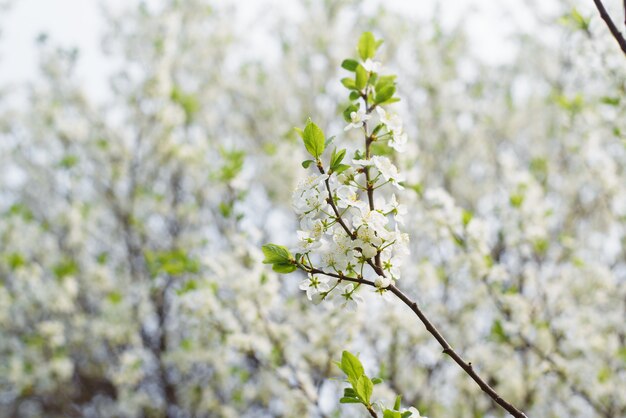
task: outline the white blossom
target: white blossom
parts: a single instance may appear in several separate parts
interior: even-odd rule
[[[367,114],[364,109],[360,109],[350,113],[351,122],[343,130],[347,131],[354,128],[356,129],[361,128],[366,121],[370,119],[371,116]]]

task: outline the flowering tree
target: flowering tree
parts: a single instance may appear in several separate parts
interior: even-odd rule
[[[110,30],[102,44],[119,68],[110,81],[110,95],[103,104],[86,94],[76,65],[81,53],[54,47],[53,39],[40,43],[41,76],[24,88],[2,87],[0,101],[0,416],[225,416],[362,416],[368,410],[337,403],[342,384],[331,378],[346,374],[345,402],[368,403],[378,414],[381,401],[390,414],[469,417],[506,415],[455,363],[444,358],[437,340],[415,323],[415,313],[405,305],[386,301],[396,286],[425,310],[453,347],[498,394],[530,416],[619,417],[624,415],[624,264],[625,151],[622,142],[626,126],[622,58],[593,9],[563,3],[555,13],[539,15],[535,34],[519,29],[511,60],[496,66],[474,56],[464,27],[443,25],[437,17],[420,18],[356,1],[295,2],[249,25],[236,25],[238,8],[193,0],[149,2],[109,19]],[[263,267],[262,242],[282,242],[299,254],[295,281]],[[380,55],[388,68],[379,68],[371,57],[339,65],[364,27],[386,39]],[[315,124],[302,129],[314,154],[307,157],[292,123],[311,118],[342,137],[321,148]],[[364,70],[374,96],[345,98],[344,88],[363,82]],[[306,219],[298,226],[293,223],[291,191],[302,181],[295,209]],[[327,176],[313,189],[300,172],[320,176],[316,152]],[[346,227],[357,235],[353,241],[327,200],[326,179],[337,200],[332,200]],[[300,281],[312,298],[337,301],[312,307],[298,289]],[[390,106],[381,99],[395,89],[402,101]],[[306,198],[326,211],[305,215]],[[366,173],[370,176],[375,213],[370,213]],[[366,157],[365,141],[383,121]],[[353,249],[348,253],[326,251],[341,244]],[[344,276],[324,279],[313,268]],[[298,169],[302,160],[313,160],[306,171]],[[369,284],[345,280],[360,275]],[[345,357],[350,368],[333,364]],[[401,131],[394,111],[405,120]],[[397,72],[399,83],[384,76]]]
[[[302,229],[298,231],[299,245],[294,256],[284,247],[271,244],[264,245],[265,263],[271,264],[274,271],[287,274],[299,268],[309,275],[299,286],[315,304],[327,299],[334,299],[339,305],[354,308],[357,303],[364,301],[357,293],[362,285],[374,287],[381,295],[391,292],[410,308],[451,358],[496,402],[515,417],[526,417],[523,413],[498,395],[474,370],[472,366],[460,357],[417,305],[394,284],[400,278],[402,258],[408,254],[408,235],[400,230],[407,208],[398,203],[395,195],[375,201],[374,193],[388,184],[402,190],[403,177],[388,157],[374,154],[371,149],[374,144],[381,145],[380,153],[390,152],[385,146],[401,152],[408,141],[400,119],[396,114],[388,114],[384,107],[399,100],[395,96],[395,76],[379,74],[381,63],[374,60],[379,41],[368,31],[361,36],[358,46],[361,62],[350,59],[343,61],[342,68],[355,73],[354,78],[343,78],[342,82],[350,91],[351,105],[343,112],[348,124],[344,130],[357,129],[363,133],[364,147],[356,150],[351,164],[343,164],[347,149],[333,150],[327,166],[321,160],[325,147],[333,141],[326,139],[322,130],[310,120],[300,134],[307,150],[314,159],[302,162],[305,169],[314,164],[320,174],[308,176],[294,192],[293,206],[300,218]],[[377,416],[370,402],[371,386],[363,389],[357,373],[349,376],[358,400],[364,404],[372,416]],[[378,114],[375,124],[371,121],[374,111]],[[346,373],[353,368],[343,367]],[[392,410],[384,409],[385,416]]]

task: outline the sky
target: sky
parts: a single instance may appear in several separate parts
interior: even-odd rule
[[[83,79],[88,93],[98,98],[106,98],[107,76],[113,68],[101,52],[99,40],[105,28],[105,23],[100,11],[101,5],[118,10],[134,2],[126,0],[13,0],[13,5],[8,12],[0,12],[0,26],[2,33],[0,40],[0,85],[18,85],[37,76],[37,60],[35,39],[45,32],[54,43],[66,47],[76,47],[80,50],[79,73]],[[466,18],[470,35],[477,53],[496,63],[507,59],[506,35],[516,27],[528,27],[533,18],[528,13],[528,3],[517,0],[455,0],[441,2],[442,15],[451,20]],[[431,14],[436,1],[386,0],[384,5],[408,13]],[[240,0],[236,3],[241,9],[241,19],[248,20],[262,8],[284,6],[286,0]],[[379,0],[364,0],[373,6]],[[465,13],[470,7],[475,11],[470,15]],[[550,2],[539,2],[540,6]]]

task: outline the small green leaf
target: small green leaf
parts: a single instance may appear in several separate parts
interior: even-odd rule
[[[394,405],[394,410],[400,410],[401,406],[401,395],[398,395],[396,398]]]
[[[246,155],[245,151],[239,150],[229,150],[221,149],[220,153],[223,159],[222,165],[217,174],[217,177],[222,181],[227,182],[233,180],[241,171],[243,167]]]
[[[367,376],[363,374],[358,378],[356,386],[356,391],[359,396],[364,400],[366,404],[370,405],[370,400],[373,390],[373,385],[371,381]]]
[[[309,120],[303,132],[303,138],[304,144],[307,150],[311,155],[317,159],[321,156],[325,148],[325,139],[323,131],[314,123],[310,120]]]
[[[515,194],[511,194],[510,198],[509,199],[511,206],[516,207],[514,208],[519,208],[522,206],[524,199],[524,195],[517,193]]]
[[[351,78],[345,78],[341,79],[341,82],[344,86],[345,87],[351,90],[357,90],[355,82],[355,80]]]
[[[312,160],[306,160],[301,163],[302,167],[306,169],[313,163],[315,162]]]
[[[294,260],[291,254],[285,247],[274,244],[267,244],[262,247],[263,254],[265,255],[264,264],[272,264],[272,269],[279,273],[289,273],[295,271],[296,267],[293,262]]]
[[[601,98],[601,103],[606,104],[612,106],[618,106],[620,102],[620,97],[612,97],[606,96]]]
[[[176,291],[177,295],[182,295],[189,292],[197,289],[197,282],[194,280],[188,280],[181,288]]]
[[[286,274],[290,273],[296,270],[297,268],[294,264],[288,263],[289,264],[283,263],[276,263],[272,265],[273,272],[274,271],[278,273],[285,274]]]
[[[182,107],[186,116],[186,121],[189,122],[192,118],[195,113],[200,109],[200,103],[197,97],[192,93],[187,93],[181,90],[178,86],[174,86],[170,94],[170,97],[172,101]]]
[[[350,59],[346,59],[342,61],[341,66],[343,68],[349,71],[354,72],[356,69],[358,65],[358,63],[356,60]]]
[[[336,169],[340,166],[342,161],[345,156],[346,152],[346,149],[341,149],[338,153],[336,148],[335,148],[331,156],[331,161],[330,163],[331,167],[330,167],[332,171],[336,171]]]
[[[601,368],[597,374],[597,378],[598,382],[603,383],[607,382],[611,377],[612,376],[612,372],[610,368],[605,366],[606,367]]]
[[[410,411],[406,411],[401,414],[401,418],[407,418],[412,416],[412,412]]]
[[[121,292],[117,291],[112,291],[114,292],[109,293],[107,297],[107,298],[113,305],[117,305],[118,304],[123,300],[123,296]]]
[[[376,377],[377,378],[372,378],[371,380],[374,385],[375,385],[379,384],[383,382],[383,379]]]
[[[366,70],[365,70],[363,66],[359,65],[356,70],[355,86],[357,90],[363,90],[367,84],[368,78],[368,74]]]
[[[350,165],[344,164],[339,164],[333,171],[335,174],[339,174],[350,168]]]
[[[356,112],[358,111],[360,107],[360,103],[356,103],[358,104],[352,104],[346,108],[343,112],[343,116],[345,121],[347,122],[351,122],[351,114],[352,112]]]
[[[496,319],[493,323],[491,329],[491,338],[497,342],[502,343],[507,342],[509,339],[505,332],[504,328],[500,320]]]
[[[397,77],[396,75],[386,75],[384,76],[379,76],[376,81],[375,84],[375,90],[378,91],[390,85],[395,85],[395,81]]]
[[[377,45],[375,38],[371,32],[364,32],[359,39],[358,48],[359,55],[364,62],[367,58],[372,58],[375,56]]]
[[[8,263],[11,270],[15,270],[25,265],[26,261],[23,256],[19,253],[12,253],[6,256],[7,262]]]
[[[473,213],[470,211],[463,209],[462,212],[462,222],[465,227],[467,226],[472,219],[473,217]]]
[[[344,397],[357,397],[357,395],[354,389],[352,388],[344,388]]]
[[[79,160],[78,156],[70,154],[65,156],[60,160],[58,165],[63,168],[68,169],[72,168],[78,164]]]
[[[360,399],[356,398],[347,397],[344,397],[340,398],[340,403],[344,404],[351,403],[362,403],[362,401]]]
[[[387,105],[395,103],[400,101],[402,99],[395,97],[393,97],[380,103],[377,104],[381,105]]]
[[[384,87],[381,90],[376,92],[375,98],[375,102],[378,103],[383,103],[392,98],[395,93],[396,89],[395,85],[388,85]]]
[[[360,93],[357,91],[351,91],[349,95],[349,99],[352,101],[356,100],[360,98]]]
[[[383,411],[383,418],[401,418],[402,416],[400,412],[387,409]]]
[[[168,251],[147,251],[144,253],[150,274],[154,278],[160,274],[164,274],[172,276],[177,276],[192,273],[198,273],[200,270],[200,264],[198,260],[192,257],[185,251],[178,249]]]
[[[364,369],[361,363],[357,357],[347,351],[343,351],[342,356],[340,367],[343,372],[348,376],[348,378],[357,382],[360,376],[364,375]]]

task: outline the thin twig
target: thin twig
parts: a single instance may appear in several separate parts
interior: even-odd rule
[[[505,400],[488,384],[475,372],[472,365],[464,360],[450,345],[440,332],[430,321],[421,310],[418,305],[399,289],[394,284],[386,287],[416,314],[427,330],[438,342],[443,349],[443,352],[452,358],[478,385],[490,398],[516,418],[529,418],[525,414],[510,403]],[[349,277],[344,276],[314,268],[310,268],[305,271],[312,273],[325,275],[343,280],[350,281],[370,286],[375,287],[375,283],[369,280]]]
[[[465,362],[453,349],[442,335],[419,308],[416,302],[413,301],[394,285],[390,285],[388,289],[401,300],[415,313],[431,335],[436,339],[443,349],[443,352],[452,358],[478,385],[482,390],[486,393],[499,405],[516,418],[528,418],[525,414],[510,403],[505,400],[490,386],[475,372],[471,363]]]
[[[612,35],[618,43],[622,51],[626,56],[626,40],[622,34],[618,29],[607,12],[601,0],[593,0],[598,10],[601,17],[605,22],[609,29]],[[626,0],[624,2],[625,14],[626,12]],[[626,16],[625,18],[625,25],[626,23]]]

